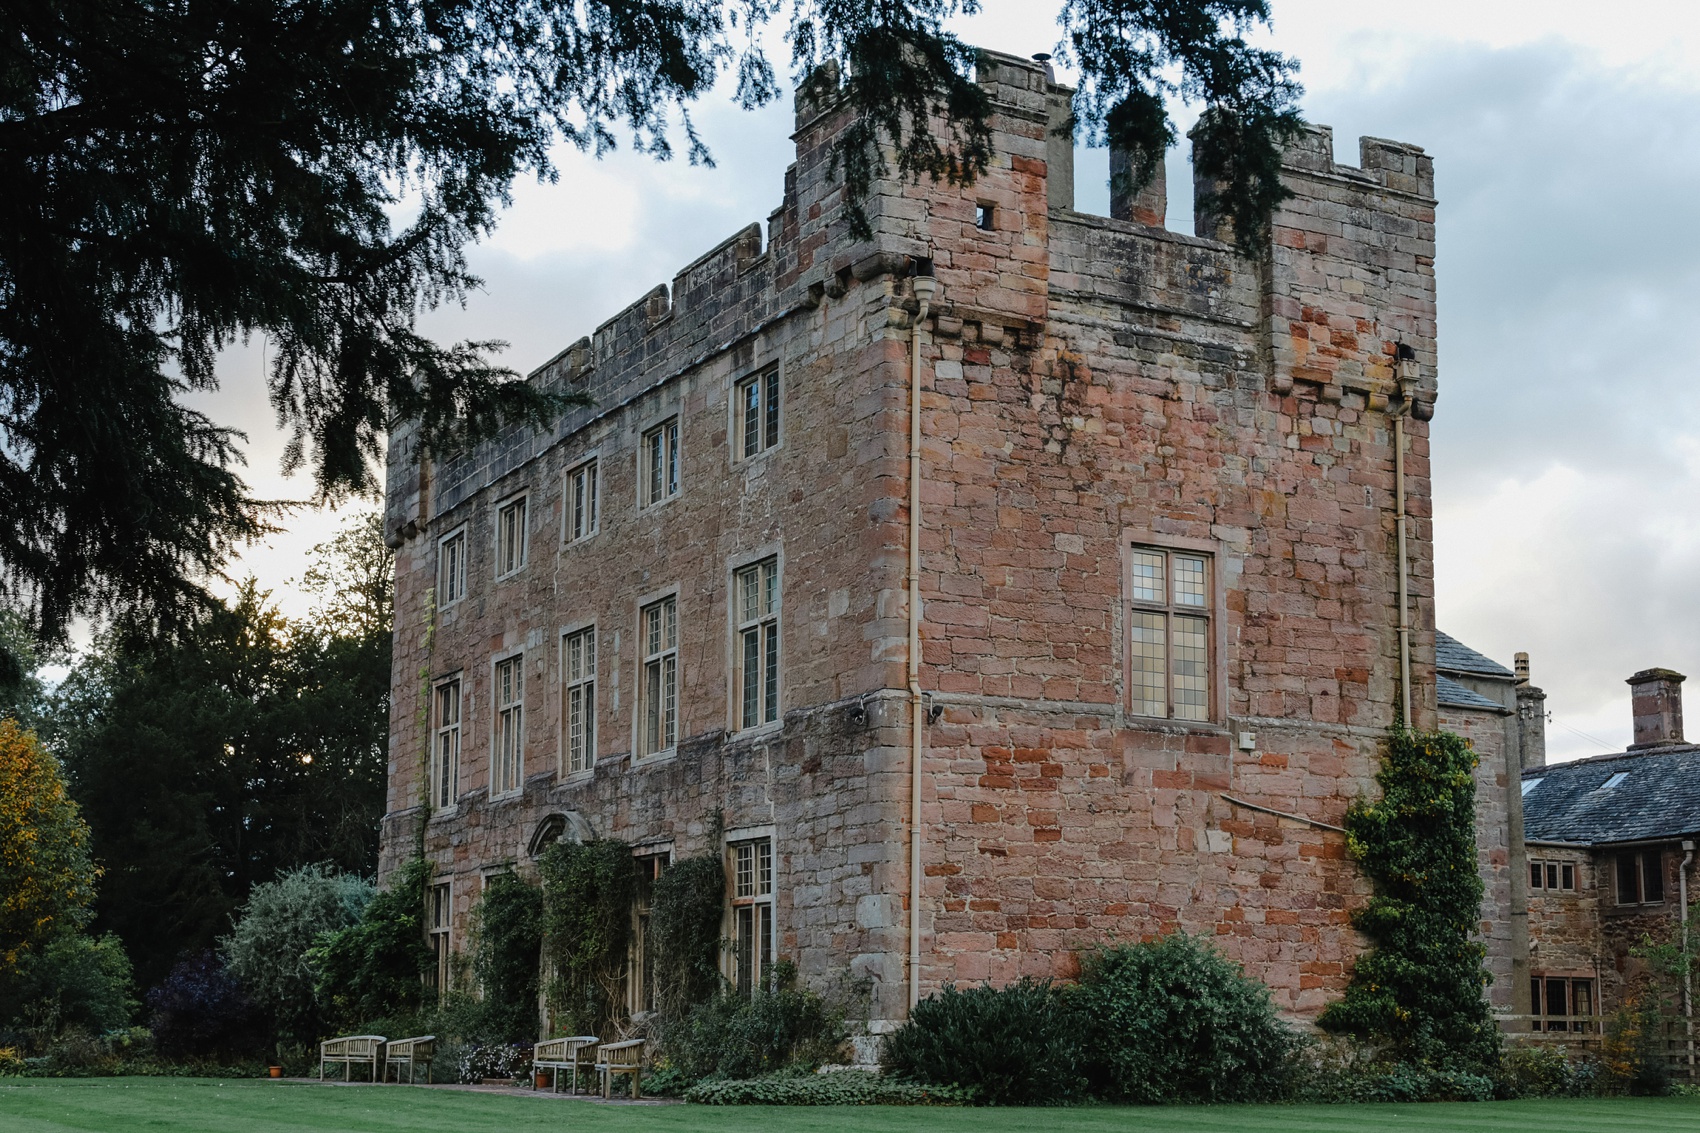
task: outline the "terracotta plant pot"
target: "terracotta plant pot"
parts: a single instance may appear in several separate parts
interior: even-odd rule
[[[537,1089],[543,1089],[548,1087],[550,1083],[548,1073],[543,1071],[539,1071],[534,1074],[534,1084]]]
[[[275,1079],[282,1077],[283,1071],[282,1067],[278,1065],[273,1065],[268,1068],[270,1077]]]

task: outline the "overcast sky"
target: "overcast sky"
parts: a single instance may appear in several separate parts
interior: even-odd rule
[[[1434,155],[1439,204],[1440,400],[1433,424],[1439,626],[1506,664],[1526,649],[1554,716],[1548,748],[1559,759],[1619,749],[1629,741],[1628,674],[1659,664],[1700,676],[1700,387],[1694,382],[1693,307],[1700,294],[1700,4],[1625,0],[1609,7],[1534,0],[1275,0],[1270,44],[1301,60],[1307,119],[1334,127],[1338,159],[1355,164],[1362,133],[1417,143]],[[487,287],[463,308],[430,313],[423,326],[442,338],[507,339],[511,366],[529,371],[720,240],[774,208],[791,154],[789,102],[747,114],[716,98],[695,112],[719,165],[711,170],[618,154],[601,162],[565,152],[558,185],[521,184],[499,230],[471,258]],[[229,354],[211,411],[250,433],[248,482],[267,498],[305,498],[312,483],[278,474],[282,445],[264,401],[259,347]],[[1057,36],[1051,0],[984,0],[984,12],[956,29],[971,42],[1017,55],[1053,49]],[[236,573],[255,572],[291,612],[305,612],[290,590],[306,550],[336,527],[338,517],[305,510],[286,534],[248,552]],[[1076,200],[1085,211],[1107,211],[1106,158],[1097,150],[1080,155]],[[1190,232],[1187,159],[1170,155],[1171,228]]]

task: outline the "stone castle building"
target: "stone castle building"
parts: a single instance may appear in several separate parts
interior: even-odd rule
[[[1372,791],[1380,744],[1407,696],[1418,727],[1437,725],[1428,442],[1436,385],[1433,163],[1417,146],[1365,137],[1357,166],[1336,163],[1330,131],[1311,127],[1289,146],[1269,241],[1237,251],[1199,193],[1197,235],[1167,231],[1162,183],[1096,217],[1073,210],[1071,144],[1053,135],[1070,95],[1033,62],[987,53],[978,72],[995,108],[992,168],[972,186],[878,182],[866,204],[874,235],[857,241],[827,155],[848,113],[830,101],[797,106],[795,162],[768,223],[736,233],[537,371],[530,380],[594,397],[548,433],[517,431],[456,460],[419,459],[407,428],[393,433],[386,522],[397,546],[396,650],[384,869],[420,849],[438,868],[432,920],[444,953],[461,948],[482,875],[527,864],[553,838],[616,837],[632,844],[644,871],[704,851],[727,855],[727,977],[747,983],[773,956],[794,960],[806,981],[867,980],[875,1032],[942,983],[1070,973],[1078,946],[1178,929],[1207,934],[1299,1016],[1339,995],[1360,946],[1347,915],[1367,894],[1338,829],[1349,802]],[[1516,774],[1484,766],[1483,808],[1508,813]],[[1508,976],[1510,939],[1488,934]],[[630,1003],[646,1001],[634,966]]]

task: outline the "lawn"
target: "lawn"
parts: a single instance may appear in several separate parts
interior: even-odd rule
[[[1700,1099],[1553,1100],[1471,1104],[966,1110],[937,1108],[805,1108],[662,1106],[624,1106],[401,1087],[334,1087],[268,1082],[129,1078],[72,1080],[0,1079],[0,1128],[9,1133],[100,1133],[154,1129],[166,1133],[539,1133],[665,1133],[725,1130],[729,1133],[905,1133],[910,1130],[994,1133],[1049,1127],[1057,1133],[1262,1133],[1345,1133],[1420,1130],[1424,1133],[1628,1133],[1700,1133]]]

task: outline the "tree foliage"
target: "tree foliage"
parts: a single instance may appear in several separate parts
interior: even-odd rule
[[[60,933],[80,928],[85,922],[99,872],[89,857],[89,831],[67,790],[58,765],[33,734],[13,720],[0,718],[0,989],[15,979],[26,959]]]
[[[94,856],[111,872],[97,904],[97,928],[122,937],[145,987],[161,979],[179,956],[213,946],[253,887],[303,864],[325,861],[341,871],[369,875],[375,870],[387,751],[390,668],[390,628],[373,620],[389,600],[361,593],[310,623],[289,623],[251,583],[232,606],[213,609],[180,635],[156,638],[118,631],[105,636],[54,696],[48,732],[66,762],[73,790],[92,828]],[[327,572],[361,576],[332,556]]]
[[[220,942],[231,973],[241,981],[245,993],[269,1014],[278,1033],[290,1041],[310,1043],[317,1040],[325,1012],[317,988],[317,974],[307,955],[322,936],[356,925],[374,894],[374,885],[361,877],[336,871],[325,863],[314,863],[281,873],[276,880],[255,885],[239,912],[232,933]]]
[[[373,487],[382,434],[394,419],[417,419],[427,449],[448,454],[512,421],[543,421],[577,398],[514,380],[488,342],[436,343],[416,331],[416,314],[475,289],[464,248],[490,231],[517,175],[555,176],[550,150],[558,141],[603,153],[624,133],[638,150],[667,158],[681,135],[692,162],[710,159],[687,111],[725,73],[746,108],[777,97],[780,85],[759,38],[765,25],[783,19],[793,79],[853,112],[833,151],[859,231],[867,229],[858,204],[894,159],[899,176],[971,180],[989,160],[988,101],[970,76],[976,55],[946,24],[978,10],[977,0],[757,0],[737,5],[705,0],[261,0],[63,0],[0,10],[0,179],[0,510],[0,590],[24,602],[38,631],[51,640],[80,612],[179,623],[207,601],[199,582],[269,521],[239,477],[238,436],[185,403],[213,385],[220,350],[258,335],[267,345],[269,399],[291,437],[285,465],[310,467],[322,498]],[[1084,77],[1075,113],[1091,134],[1131,148],[1146,175],[1173,134],[1162,100],[1176,93],[1208,104],[1200,160],[1223,179],[1225,207],[1245,235],[1280,193],[1270,155],[1295,118],[1291,62],[1245,45],[1241,31],[1268,18],[1266,0],[1064,0],[1060,21]]]
[[[427,886],[434,872],[429,862],[415,858],[393,874],[389,887],[372,896],[357,923],[325,936],[308,952],[308,961],[317,975],[317,996],[327,1007],[332,1025],[358,1025],[362,1020],[417,1011],[426,996],[424,977],[431,971],[434,959],[424,940],[424,912]]]
[[[1372,949],[1358,959],[1344,998],[1329,1005],[1318,1019],[1322,1028],[1385,1042],[1397,1059],[1436,1067],[1488,1074],[1499,1064],[1500,1036],[1485,998],[1484,947],[1470,938],[1479,921],[1483,887],[1478,871],[1475,831],[1475,756],[1464,739],[1448,732],[1393,731],[1377,781],[1383,790],[1379,801],[1355,803],[1346,816],[1348,848],[1374,886],[1374,897],[1353,913],[1353,925],[1370,939]]]

